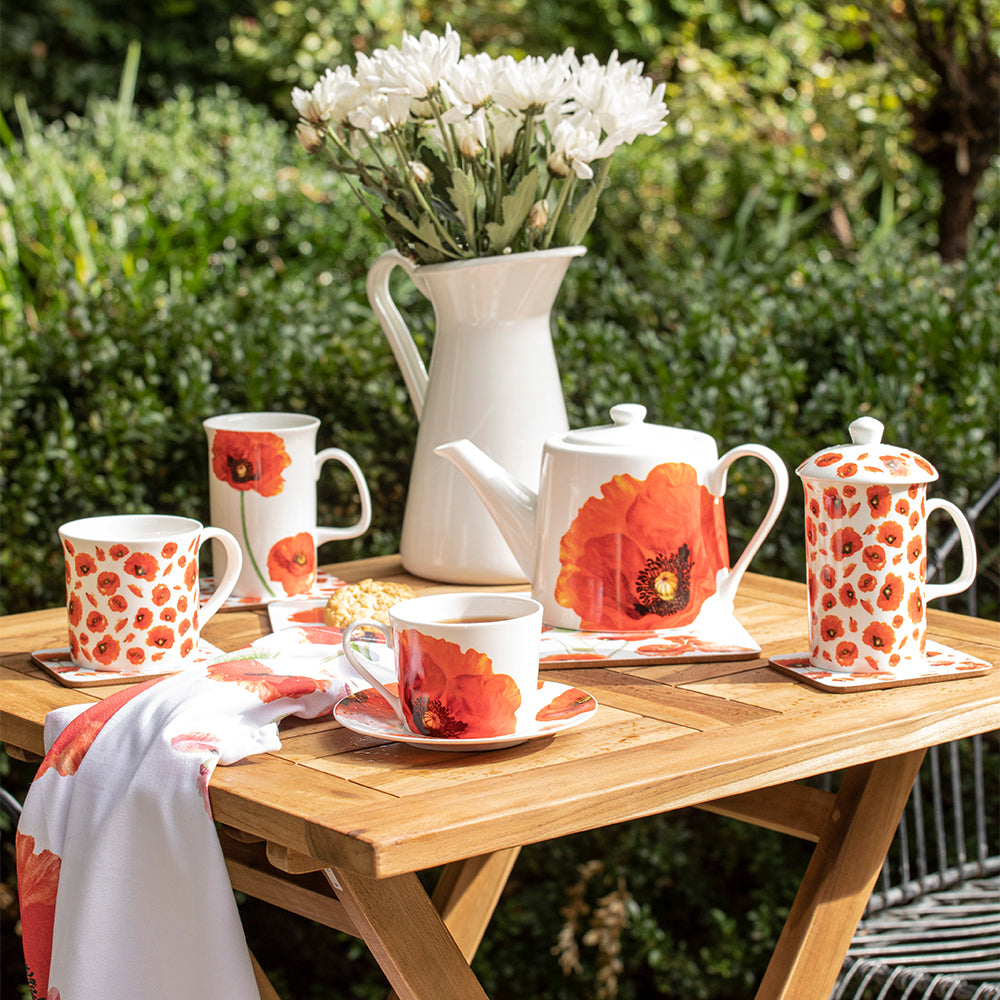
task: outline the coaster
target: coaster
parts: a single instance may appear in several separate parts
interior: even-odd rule
[[[616,666],[647,665],[659,663],[751,659],[759,655],[760,647],[732,615],[715,622],[711,630],[692,628],[666,629],[619,633],[561,629],[543,626],[540,650],[540,670],[566,669],[578,666],[611,663]],[[323,616],[326,601],[289,601],[272,601],[268,606],[269,621],[274,632],[297,627],[309,630],[300,634],[299,642],[337,643],[341,632],[324,625]]]
[[[297,595],[282,595],[269,598],[229,596],[219,608],[220,612],[235,610],[249,610],[267,607],[276,602],[291,605],[322,599],[323,607],[330,595],[337,590],[346,585],[346,581],[318,570],[313,587],[307,592]],[[215,589],[215,581],[213,577],[201,577],[200,582],[200,603],[204,604],[212,595]]]
[[[71,658],[69,648],[37,650],[30,654],[34,662],[62,685],[71,688],[132,684],[179,672],[177,668],[162,670],[148,667],[143,671],[116,672],[96,670],[92,667],[80,667]],[[189,666],[206,662],[222,655],[222,650],[201,638],[197,650],[190,659]]]
[[[988,662],[929,640],[926,644],[924,664],[902,675],[885,672],[873,673],[840,673],[815,667],[809,661],[809,653],[799,653],[770,658],[769,664],[776,669],[823,691],[852,691],[885,689],[985,675],[993,666]]]

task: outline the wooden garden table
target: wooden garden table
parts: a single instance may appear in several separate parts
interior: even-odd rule
[[[545,676],[588,690],[601,705],[593,719],[554,737],[488,753],[454,754],[420,750],[355,734],[330,720],[285,720],[281,749],[214,772],[210,793],[234,888],[364,939],[400,998],[471,1000],[485,995],[469,966],[521,846],[693,805],[817,843],[757,997],[822,998],[828,996],[882,863],[926,748],[1000,726],[999,674],[878,691],[839,693],[821,692],[770,668],[766,657],[806,649],[806,603],[803,585],[747,574],[736,602],[737,617],[763,649],[761,659],[641,666],[572,668]],[[44,716],[56,706],[95,700],[119,688],[64,688],[31,664],[29,651],[66,644],[64,610],[54,609],[0,619],[0,737],[14,753],[41,755]],[[930,636],[997,665],[1000,654],[1000,628],[993,622],[930,611]],[[205,629],[205,637],[227,651],[270,631],[263,611],[218,613]],[[433,585],[407,576],[394,556],[326,567],[348,582],[370,577],[405,580],[419,590],[470,589]],[[798,783],[802,779],[840,769],[845,773],[836,794]],[[437,888],[429,898],[415,872],[444,865]],[[276,996],[260,972],[262,997]]]

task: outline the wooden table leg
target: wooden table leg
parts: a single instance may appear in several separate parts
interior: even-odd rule
[[[375,880],[343,869],[325,869],[324,873],[400,1000],[487,1000],[486,995],[457,944],[415,875],[410,874]]]
[[[811,859],[757,994],[757,1000],[799,1000],[830,995],[845,955],[878,876],[925,752],[920,750],[846,770],[841,787]]]

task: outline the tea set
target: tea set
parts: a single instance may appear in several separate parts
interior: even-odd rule
[[[338,706],[338,718],[351,729],[444,749],[505,746],[582,721],[597,709],[591,695],[563,685],[539,684],[538,665],[545,657],[541,637],[656,638],[665,658],[694,651],[697,637],[728,634],[737,627],[733,605],[741,579],[783,509],[790,482],[782,459],[764,444],[741,444],[720,455],[714,438],[698,431],[649,423],[643,405],[623,402],[610,408],[610,423],[552,435],[542,446],[536,490],[466,438],[439,444],[433,454],[468,480],[531,588],[527,594],[421,595],[393,607],[389,623],[356,621],[330,642],[330,653],[367,684]],[[317,544],[364,533],[371,521],[371,501],[363,473],[351,456],[339,449],[315,450],[317,419],[291,413],[232,414],[207,420],[212,524],[152,514],[80,519],[59,528],[66,561],[69,656],[78,670],[124,676],[175,671],[216,652],[200,642],[200,627],[230,599],[259,602],[314,593]],[[883,424],[863,416],[849,426],[851,441],[821,450],[797,466],[804,492],[809,650],[769,661],[778,669],[830,689],[883,686],[955,675],[926,640],[927,601],[967,589],[976,575],[976,553],[971,527],[954,503],[925,495],[938,473],[924,457],[882,441]],[[730,467],[744,457],[764,463],[773,482],[769,506],[734,564],[730,563],[724,500]],[[335,459],[349,469],[361,499],[361,517],[349,528],[316,527],[316,485],[324,462]],[[954,520],[962,546],[962,570],[952,582],[927,583],[927,516],[939,509]],[[216,547],[214,564],[223,568],[210,599],[199,607],[199,547],[210,538]]]

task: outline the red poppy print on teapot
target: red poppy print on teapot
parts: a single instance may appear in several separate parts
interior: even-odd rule
[[[903,675],[923,665],[926,629],[926,605],[929,600],[965,590],[975,577],[976,557],[972,531],[960,510],[948,500],[926,498],[926,484],[938,476],[928,461],[911,452],[881,443],[883,424],[865,416],[849,425],[853,443],[820,451],[796,469],[803,482],[805,501],[805,529],[811,665],[821,669],[847,673]],[[927,515],[943,508],[958,525],[965,563],[958,579],[946,584],[927,584]]]

